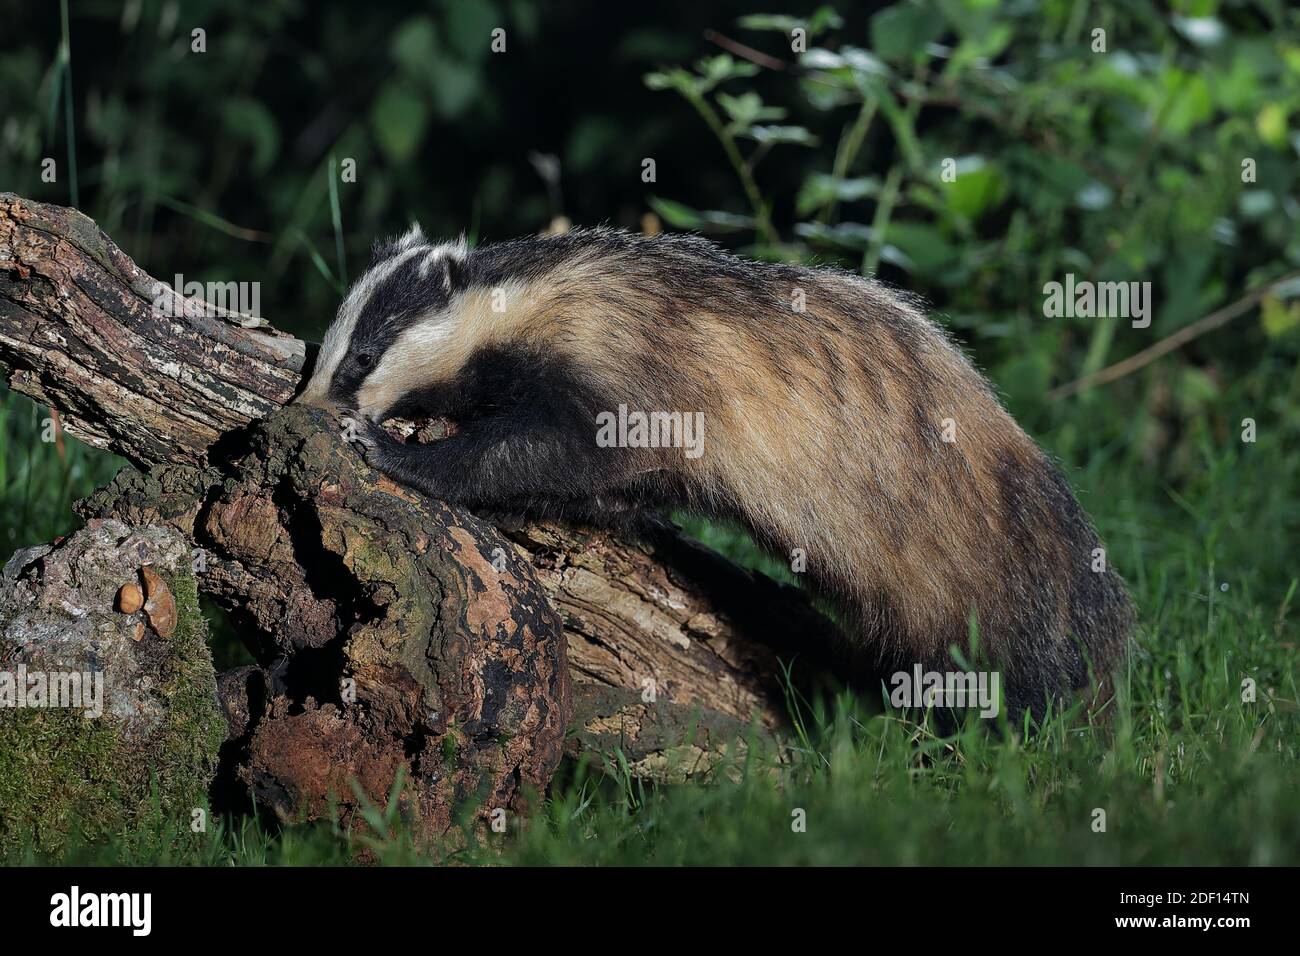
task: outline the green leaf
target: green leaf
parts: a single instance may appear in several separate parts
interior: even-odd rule
[[[960,37],[960,41],[950,61],[949,76],[958,68],[981,59],[992,59],[1001,53],[1009,44],[1014,34],[1013,25],[996,3],[974,2],[967,0],[938,0],[943,17],[954,29]]]
[[[870,34],[873,51],[883,59],[896,62],[907,62],[926,54],[926,45],[939,37],[943,28],[943,19],[933,10],[919,3],[907,2],[886,9],[873,16],[870,22]]]
[[[806,70],[834,70],[846,66],[844,58],[840,53],[823,48],[815,47],[802,54],[800,58],[800,66]]]
[[[1269,294],[1261,302],[1261,326],[1269,338],[1278,338],[1300,327],[1300,300],[1287,304],[1277,297]]]
[[[510,48],[509,30],[502,14],[491,0],[476,0],[472,3],[452,2],[445,4],[446,27],[451,47],[466,59],[478,60],[490,56],[491,32],[497,28],[507,29],[507,52]]]
[[[859,252],[866,249],[871,242],[875,234],[871,227],[864,224],[848,222],[833,226],[812,222],[806,222],[795,225],[795,233],[802,238]]]
[[[445,119],[455,119],[465,116],[478,102],[482,85],[478,66],[473,64],[462,63],[446,57],[438,57],[430,64],[431,90],[437,115]]]
[[[247,97],[238,97],[225,100],[221,106],[221,116],[223,127],[232,137],[249,143],[253,146],[252,170],[259,174],[267,171],[274,162],[279,150],[280,136],[274,116],[261,102]]]
[[[795,28],[804,28],[808,37],[814,37],[828,29],[837,29],[843,25],[843,19],[832,7],[821,7],[811,17],[803,18],[777,14],[757,14],[739,17],[736,23],[744,29],[760,31],[774,31],[790,35]]]
[[[1007,181],[996,166],[989,164],[980,156],[969,156],[956,159],[956,179],[952,182],[943,184],[946,191],[948,206],[952,211],[972,221],[978,219],[985,211],[998,205],[1006,196],[1008,189]]]
[[[720,55],[698,61],[696,67],[701,79],[697,86],[698,92],[705,92],[728,80],[754,76],[758,71],[758,66],[744,61],[738,61],[728,54]]]
[[[407,20],[395,30],[390,41],[390,51],[395,62],[411,75],[426,76],[430,64],[437,54],[437,44],[436,29],[429,17],[419,16]]]
[[[370,123],[381,149],[395,163],[404,163],[410,160],[422,141],[428,118],[428,109],[425,99],[404,82],[396,81],[387,84],[381,89],[370,111]]]
[[[1170,100],[1163,117],[1163,123],[1167,132],[1178,137],[1184,136],[1197,126],[1209,120],[1213,113],[1213,100],[1205,79],[1201,76],[1171,69],[1164,76],[1165,87],[1170,90]]]
[[[1287,116],[1286,109],[1279,103],[1274,102],[1266,105],[1257,115],[1255,125],[1260,137],[1271,146],[1278,147],[1284,146],[1287,138]]]
[[[757,93],[747,92],[738,97],[734,97],[724,92],[719,92],[716,97],[718,102],[732,119],[734,130],[740,130],[748,127],[757,122],[765,120],[781,120],[786,114],[786,110],[778,107],[766,107]]]
[[[1300,75],[1300,46],[1292,45],[1286,45],[1279,48],[1279,53],[1282,60],[1291,72]]]
[[[682,68],[675,68],[664,72],[655,72],[647,74],[642,78],[648,88],[655,91],[673,89],[684,94],[694,93],[699,85],[699,81],[691,74]]]
[[[912,264],[913,271],[920,276],[940,278],[953,267],[959,257],[958,252],[936,227],[921,223],[891,221],[886,230],[886,240],[899,249]]]
[[[975,38],[967,38],[962,40],[950,60],[950,75],[972,63],[991,60],[997,57],[1007,48],[1014,36],[1014,31],[1010,24],[997,24],[988,33]]]
[[[698,211],[675,201],[652,196],[648,201],[652,209],[667,223],[674,228],[691,231],[726,232],[754,229],[755,223],[752,217],[721,211]]]
[[[760,143],[777,144],[793,144],[807,146],[816,146],[819,140],[804,127],[792,126],[754,126],[741,134]]]
[[[811,176],[804,182],[796,201],[798,215],[806,215],[822,207],[832,200],[843,202],[852,202],[879,195],[880,181],[878,177],[865,177],[837,180],[831,175],[818,173]]]
[[[721,232],[746,231],[754,229],[756,224],[753,217],[723,211],[711,210],[702,212],[703,222],[702,231],[715,232]]]
[[[738,25],[745,29],[759,31],[771,31],[783,33],[789,35],[794,29],[799,28],[807,29],[805,21],[800,18],[786,15],[774,14],[755,14],[740,17],[736,21]]]
[[[808,28],[809,36],[815,36],[828,29],[839,29],[844,25],[844,21],[837,11],[832,6],[824,6],[817,9],[808,20]]]
[[[698,230],[704,222],[702,215],[697,211],[681,203],[652,195],[648,200],[649,205],[665,222],[676,229],[689,230]]]

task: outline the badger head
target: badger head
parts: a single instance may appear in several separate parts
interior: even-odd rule
[[[414,225],[398,240],[377,244],[368,270],[351,286],[320,348],[310,382],[297,400],[303,403],[352,409],[376,423],[404,408],[404,404],[437,379],[439,367],[454,367],[461,359],[455,346],[457,323],[457,294],[464,291],[463,272],[467,251],[463,237],[456,243],[430,244],[418,225]]]

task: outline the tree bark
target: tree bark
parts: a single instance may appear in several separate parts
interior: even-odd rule
[[[502,598],[476,626],[439,624],[442,638],[481,639],[498,623],[536,631],[537,661],[563,661],[571,691],[515,662],[514,685],[550,699],[546,722],[563,713],[570,751],[622,749],[636,773],[667,778],[714,762],[749,724],[771,730],[785,725],[786,689],[781,659],[797,658],[811,677],[847,667],[836,651],[836,627],[799,590],[744,570],[673,531],[636,541],[607,531],[534,524],[494,530],[458,508],[430,501],[371,472],[318,413],[283,412],[307,374],[312,351],[306,343],[252,317],[217,314],[204,303],[175,296],[136,265],[92,221],[78,212],[0,192],[0,368],[11,387],[57,410],[70,435],[123,456],[136,465],[79,507],[83,515],[180,528],[213,563],[198,579],[201,588],[231,610],[264,670],[256,679],[276,689],[272,662],[349,641],[348,666],[359,665],[356,623],[368,616],[401,633],[400,602],[376,612],[371,585],[394,583],[358,570],[361,552],[372,545],[409,573],[437,582],[404,593],[461,594],[496,588]],[[399,504],[402,544],[409,546],[420,533],[466,567],[450,575],[445,562],[400,561],[388,519]],[[456,548],[470,546],[482,557],[508,547],[509,588]],[[554,737],[536,745],[546,756],[530,770],[532,781],[544,784]],[[370,659],[400,669],[399,641]],[[389,671],[369,675],[372,693],[383,696],[394,677]],[[548,615],[563,632],[558,658],[546,634]],[[314,689],[309,712],[333,706]],[[393,738],[410,750],[410,720]],[[227,711],[235,716],[251,705],[230,698]],[[298,727],[296,740],[309,740],[321,730]],[[276,441],[296,442],[295,456],[285,456]],[[332,713],[309,719],[326,726],[339,715]],[[224,687],[250,686],[227,675]],[[279,716],[303,724],[304,712]],[[250,729],[231,726],[248,743]],[[537,595],[549,608],[530,606]],[[332,562],[324,572],[317,553]]]
[[[88,444],[113,451],[140,466],[181,461],[198,465],[220,437],[289,402],[300,382],[308,353],[305,343],[264,323],[235,316],[218,316],[204,303],[171,295],[121,251],[93,221],[73,209],[28,201],[11,193],[0,193],[0,355],[10,387],[60,411],[68,433]],[[174,318],[154,306],[160,294],[180,317]]]

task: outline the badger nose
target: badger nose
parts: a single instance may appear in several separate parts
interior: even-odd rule
[[[323,392],[309,383],[307,387],[291,400],[290,404],[296,404],[325,409],[331,409],[336,407],[335,403],[331,402]]]

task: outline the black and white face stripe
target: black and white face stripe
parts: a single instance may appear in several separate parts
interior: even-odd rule
[[[445,318],[466,249],[463,238],[457,243],[429,244],[417,224],[398,240],[376,248],[376,256],[367,272],[352,285],[323,341],[312,379],[300,399],[307,403],[353,405],[365,379],[379,370],[393,345],[405,331],[418,324]]]

